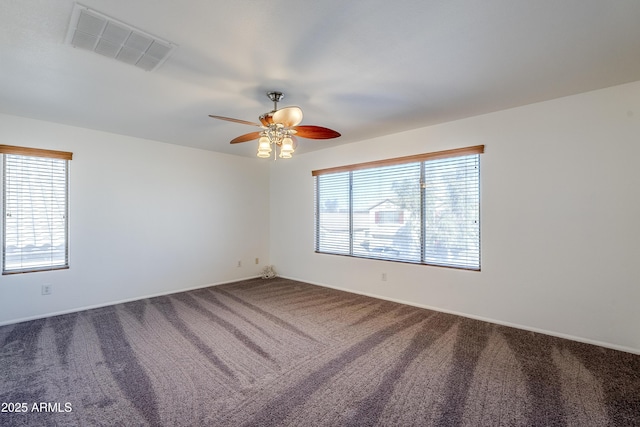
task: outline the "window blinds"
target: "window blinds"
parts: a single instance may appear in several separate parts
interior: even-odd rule
[[[0,151],[5,153],[3,157],[3,216],[4,220],[3,235],[3,274],[64,268],[68,267],[68,220],[67,216],[68,204],[67,200],[68,160],[72,157],[70,152],[67,157],[57,156],[52,158],[39,156],[47,154],[47,150],[36,150],[25,153],[34,155],[7,154],[12,150],[6,150],[7,146],[1,146]]]
[[[316,180],[316,212],[321,213],[316,216],[316,243],[318,251],[329,253],[349,255],[351,251],[351,203],[350,194],[351,181],[349,172],[318,176]]]
[[[423,262],[430,264],[466,268],[479,270],[480,266],[479,169],[479,155],[467,156],[424,162],[424,206],[423,211],[424,245]]]
[[[480,191],[479,154],[483,152],[484,146],[468,148],[348,166],[313,172],[315,176],[316,252],[480,270]]]

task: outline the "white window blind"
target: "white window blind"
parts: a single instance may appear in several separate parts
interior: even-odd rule
[[[420,208],[419,190],[420,180],[420,164],[415,162],[368,169],[352,171],[353,180],[352,195],[354,201],[352,213],[354,224],[354,239],[353,255],[358,256],[392,259],[419,262],[420,256],[419,236]],[[385,221],[390,217],[395,217],[396,221]]]
[[[2,269],[4,274],[67,268],[68,262],[68,161],[72,153],[67,153],[69,158],[40,157],[47,154],[54,155],[60,152],[49,152],[45,150],[35,150],[26,152],[33,155],[7,154],[16,150],[6,150],[7,146],[1,146],[0,150],[3,154],[3,257]]]
[[[480,269],[479,166],[479,155],[464,156],[424,162],[424,244],[423,262],[429,264],[475,269]]]
[[[316,217],[316,252],[479,270],[480,266],[480,154],[485,150],[483,146],[461,149],[315,171]]]
[[[316,210],[323,213],[316,216],[316,227],[317,245],[322,248],[322,252],[348,255],[351,251],[351,246],[350,189],[350,173],[338,173],[330,175],[317,176],[316,196],[315,200]]]

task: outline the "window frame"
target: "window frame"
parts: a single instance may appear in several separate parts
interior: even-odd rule
[[[8,275],[47,271],[69,269],[69,166],[73,156],[71,152],[5,145],[0,145],[0,154],[1,158],[2,172],[0,177],[2,181],[2,226],[0,228],[2,235],[1,260],[1,264],[2,275]],[[7,271],[7,210],[8,206],[7,195],[7,155],[26,157],[34,157],[64,161],[64,203],[63,207],[64,211],[64,263],[50,261],[49,265],[35,266],[20,266],[23,268],[12,268]]]
[[[481,271],[480,198],[480,154],[484,153],[484,145],[474,146],[388,159],[316,170],[311,172],[314,179],[314,249],[316,253],[347,256],[359,258],[371,259],[441,267],[475,271]],[[388,256],[364,256],[354,249],[354,238],[353,217],[355,213],[352,202],[353,198],[353,172],[363,170],[371,170],[387,166],[408,164],[410,163],[420,163],[420,188],[419,261],[413,259]],[[477,154],[477,216],[477,246],[477,268],[474,262],[466,264],[462,261],[455,263],[436,262],[427,260],[426,249],[427,236],[426,231],[425,206],[426,193],[424,172],[426,168],[425,163],[434,160],[466,157]],[[321,241],[321,209],[320,204],[322,175],[329,175],[340,174],[348,172],[348,195],[342,195],[349,199],[348,215],[349,219],[349,249],[339,250],[332,252],[328,250],[320,250]],[[475,256],[472,261],[476,260]]]

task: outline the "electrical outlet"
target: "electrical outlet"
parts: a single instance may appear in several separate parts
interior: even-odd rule
[[[382,273],[381,276],[381,280],[383,281],[387,281],[387,273]]]
[[[42,295],[51,295],[52,293],[52,285],[50,284],[43,284],[41,290]]]
[[[237,263],[237,267],[241,267],[241,262],[240,259]]]
[[[259,264],[259,258],[256,257],[255,260],[255,264]]]

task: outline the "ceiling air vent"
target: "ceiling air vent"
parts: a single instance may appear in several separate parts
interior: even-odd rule
[[[102,55],[133,65],[147,71],[152,71],[159,67],[168,57],[174,49],[175,45],[95,11],[81,5],[75,4],[72,14],[66,42],[75,47],[90,50]]]

